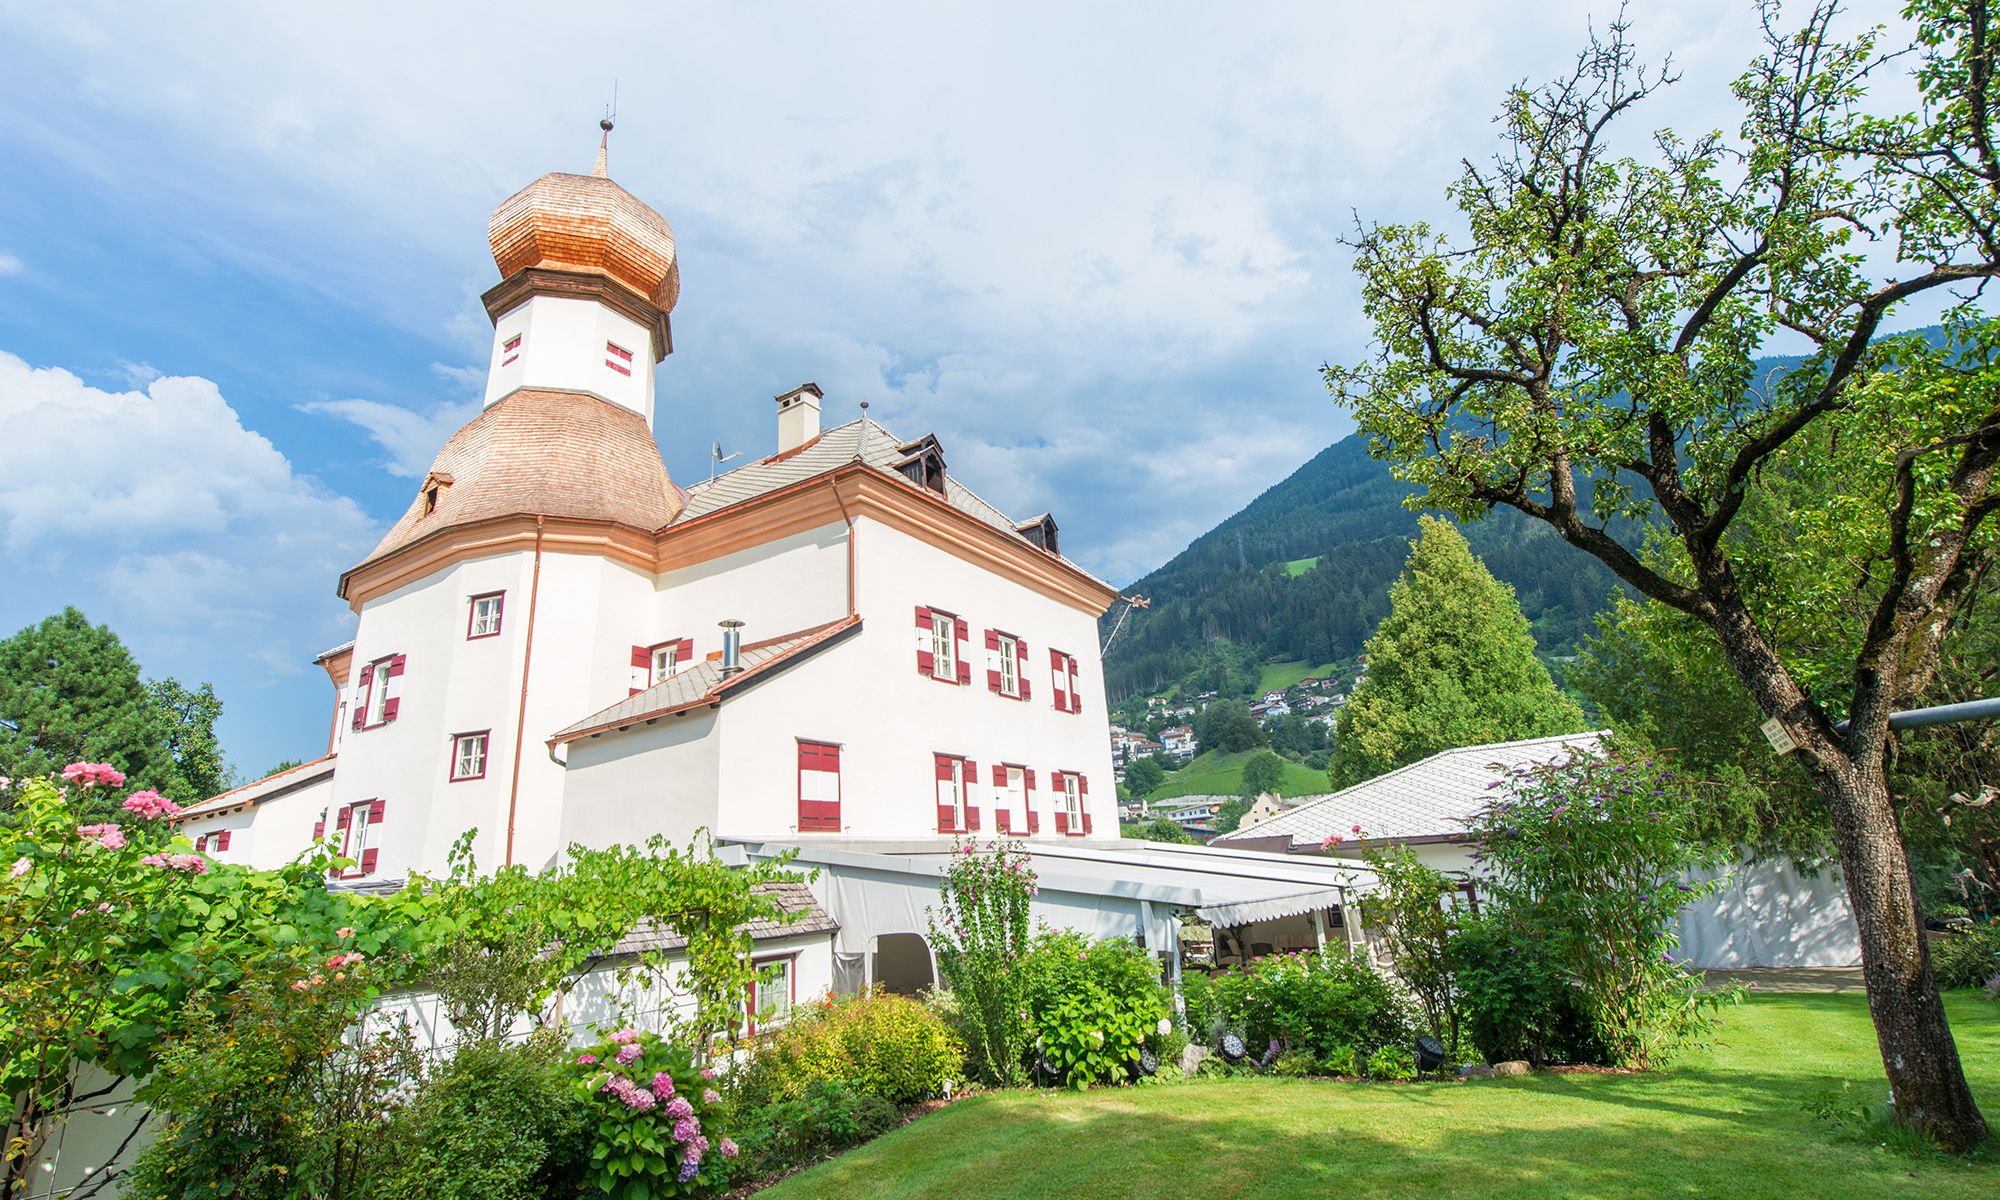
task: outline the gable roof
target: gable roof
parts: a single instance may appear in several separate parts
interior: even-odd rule
[[[564,727],[547,740],[554,744],[618,730],[705,705],[719,704],[729,693],[787,667],[862,625],[859,616],[849,617],[741,648],[739,662],[743,669],[732,676],[723,676],[719,657],[712,657],[679,671],[652,686]]]
[[[1466,838],[1471,821],[1492,799],[1492,786],[1515,767],[1546,764],[1578,754],[1599,755],[1607,730],[1450,749],[1320,798],[1308,798],[1288,810],[1254,826],[1218,837],[1216,843],[1264,841],[1284,835],[1293,850],[1317,850],[1327,837],[1337,834],[1349,841],[1440,841]],[[1363,832],[1358,839],[1352,830],[1357,824]]]
[[[182,808],[170,821],[176,823],[195,817],[213,815],[265,802],[321,781],[334,773],[337,754],[330,753],[321,757],[275,773]]]

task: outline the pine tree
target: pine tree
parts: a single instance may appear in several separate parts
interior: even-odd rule
[[[1586,723],[1578,706],[1559,690],[1535,652],[1535,643],[1512,588],[1496,580],[1472,553],[1463,535],[1448,522],[1425,516],[1403,572],[1390,591],[1391,609],[1367,644],[1368,671],[1338,715],[1331,782],[1338,789],[1448,748],[1581,731]]]

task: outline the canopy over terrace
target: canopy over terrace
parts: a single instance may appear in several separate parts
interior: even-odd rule
[[[1354,902],[1375,888],[1374,872],[1356,863],[1262,852],[1126,841],[1022,844],[1039,883],[1032,913],[1039,919],[1095,937],[1129,937],[1165,956],[1178,985],[1181,918],[1186,913],[1219,930],[1230,930],[1241,953],[1325,945],[1330,938],[1355,943],[1360,931],[1346,916]],[[921,938],[929,959],[927,910],[937,903],[941,876],[958,843],[946,838],[893,841],[793,839],[743,843],[751,858],[768,858],[796,849],[799,867],[820,869],[813,887],[821,902],[841,920],[836,942],[836,977],[851,991],[880,982],[893,987],[904,981],[876,970],[893,939]]]

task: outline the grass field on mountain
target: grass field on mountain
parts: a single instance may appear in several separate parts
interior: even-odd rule
[[[1329,663],[1316,666],[1302,660],[1264,664],[1257,688],[1258,695],[1272,691],[1282,691],[1295,685],[1305,678],[1314,677],[1322,678],[1336,669],[1337,664]]]
[[[1226,754],[1214,752],[1202,753],[1174,774],[1147,798],[1155,802],[1182,796],[1209,795],[1235,796],[1241,793],[1243,766],[1258,750]],[[1330,789],[1326,773],[1287,761],[1278,791],[1281,796],[1290,797],[1327,793]]]
[[[1295,578],[1315,568],[1318,562],[1317,556],[1308,558],[1290,560],[1285,563],[1286,574],[1290,577]]]
[[[1112,1200],[1170,1194],[1182,1200],[1259,1200],[1298,1196],[1544,1198],[1653,1197],[1848,1200],[1882,1197],[1985,1198],[2000,1194],[2000,1157],[1968,1162],[1888,1150],[1842,1134],[1805,1111],[1804,1101],[1847,1083],[1856,1102],[1881,1100],[1885,1085],[1863,995],[1766,995],[1729,1010],[1714,1044],[1650,1075],[1578,1074],[1398,1085],[1250,1077],[1069,1093],[1010,1090],[966,1099],[761,1193],[775,1200],[822,1196],[1020,1200],[1078,1197]],[[2000,1006],[1963,990],[1946,998],[1967,1076],[1991,1120],[2000,1110]]]

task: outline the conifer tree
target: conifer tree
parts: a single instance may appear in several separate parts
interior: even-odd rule
[[[1447,748],[1581,731],[1586,723],[1578,706],[1559,690],[1535,653],[1535,642],[1511,587],[1495,579],[1472,553],[1463,535],[1448,522],[1425,516],[1403,572],[1390,591],[1391,609],[1367,644],[1368,671],[1336,718],[1336,751],[1329,774],[1333,787],[1346,787]]]

